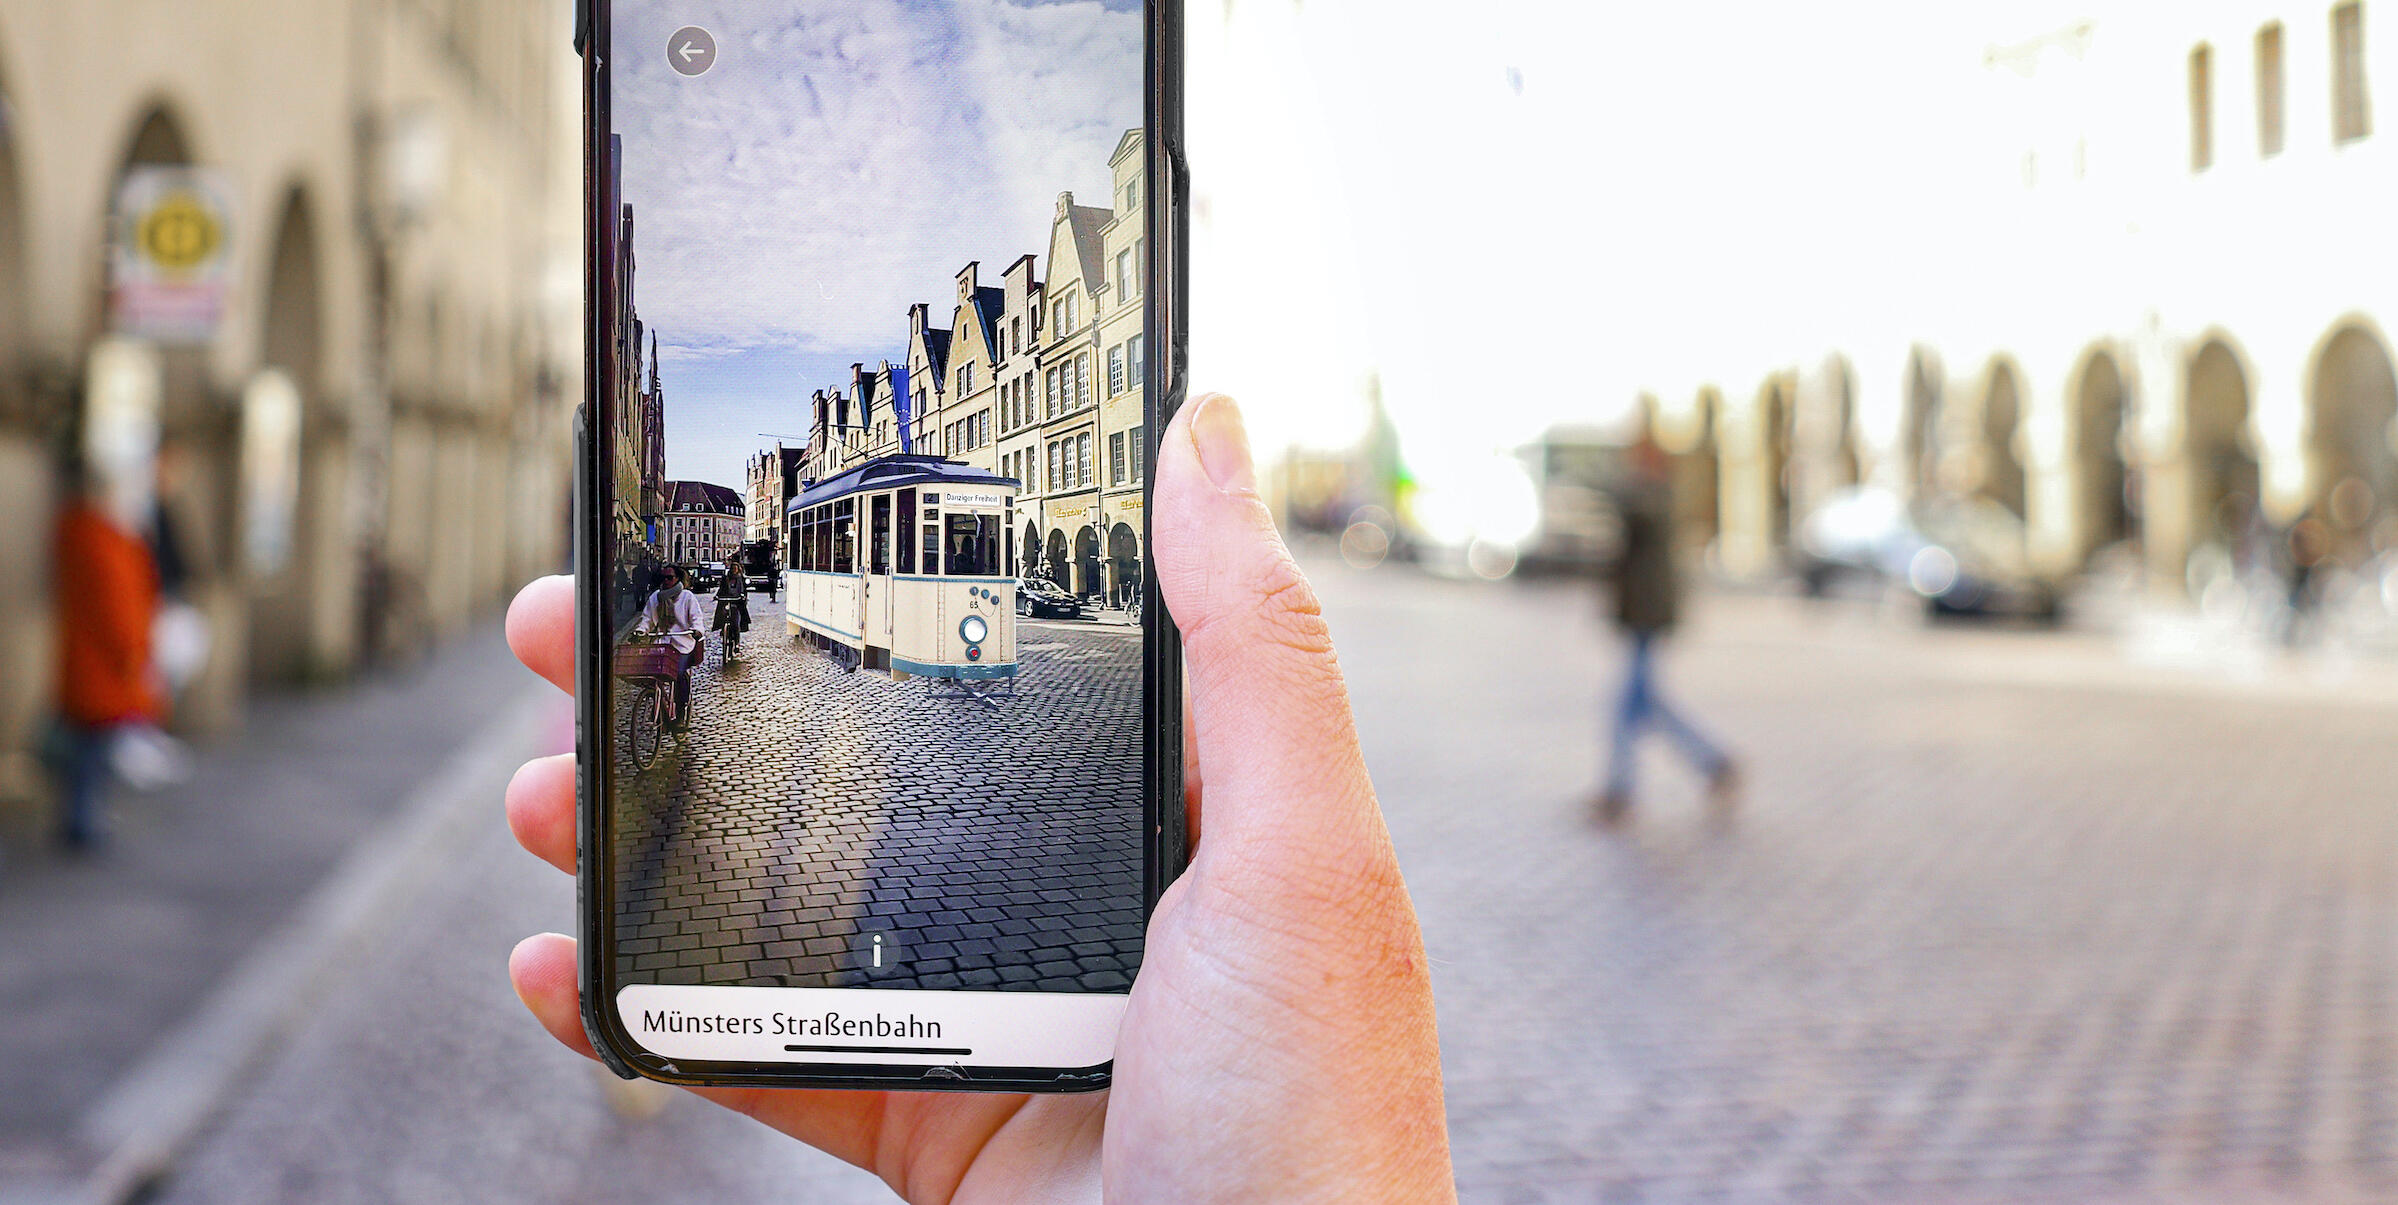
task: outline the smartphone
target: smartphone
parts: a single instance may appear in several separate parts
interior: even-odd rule
[[[1105,1087],[1151,908],[1183,860],[1179,644],[1149,579],[1149,469],[1160,432],[1181,399],[1184,302],[1179,0],[587,0],[577,17],[586,81],[588,396],[578,427],[577,505],[581,987],[585,1026],[602,1059],[617,1073],[685,1084],[1070,1091]]]

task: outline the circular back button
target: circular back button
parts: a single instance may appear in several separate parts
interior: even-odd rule
[[[717,56],[717,44],[711,33],[699,26],[686,26],[676,31],[668,40],[667,55],[670,66],[682,75],[694,77],[704,74],[713,66]]]

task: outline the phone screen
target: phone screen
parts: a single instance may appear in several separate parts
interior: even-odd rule
[[[1140,0],[611,0],[606,18],[605,157],[595,191],[610,297],[596,445],[608,663],[600,689],[602,988],[628,1059],[679,1073],[743,1067],[1096,1069],[1109,1061],[1144,930],[1146,489],[1151,421],[1146,25]]]

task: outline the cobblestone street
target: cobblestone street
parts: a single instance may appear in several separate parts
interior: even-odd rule
[[[1639,809],[1620,832],[1591,825],[1602,694],[1611,688],[1616,653],[1587,584],[1477,588],[1316,563],[1386,810],[1424,917],[1438,994],[1459,1178],[1470,1201],[2386,1201],[2398,1199],[2398,843],[2396,710],[2385,703],[2134,672],[2082,635],[1945,627],[1782,599],[1711,598],[1665,657],[1666,688],[1745,759],[1746,805],[1728,829],[1708,824],[1696,777],[1652,747]]]
[[[1464,585],[1310,559],[1343,655],[1369,756],[1431,947],[1460,1185],[1468,1202],[2374,1202],[2398,1199],[2398,1011],[2394,1007],[2397,717],[2386,669],[2343,686],[2148,673],[2086,635],[1941,628],[1783,599],[1704,598],[1661,664],[1676,700],[1745,758],[1746,804],[1727,828],[1707,823],[1693,776],[1656,753],[1635,816],[1616,832],[1590,825],[1599,707],[1618,660],[1586,587],[1564,584]],[[589,1066],[562,1053],[521,1014],[500,971],[509,942],[536,927],[571,928],[571,884],[512,848],[493,800],[487,825],[333,972],[340,984],[277,1049],[161,1195],[168,1202],[347,1200],[889,1200],[882,1185],[703,1102],[665,1093],[620,1113]]]
[[[989,707],[921,679],[897,682],[875,672],[849,673],[784,633],[781,607],[757,594],[744,653],[728,670],[714,651],[694,676],[692,731],[646,774],[632,774],[618,816],[616,866],[623,888],[620,973],[626,982],[1050,990],[1124,990],[1138,966],[1141,944],[1139,631],[1120,625],[1019,620],[1016,694]],[[881,935],[884,966],[875,969],[868,941]]]

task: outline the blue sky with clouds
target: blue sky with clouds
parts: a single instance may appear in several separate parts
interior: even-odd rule
[[[929,302],[938,326],[949,323],[958,269],[979,259],[987,285],[1018,255],[1044,252],[1058,192],[1072,190],[1083,203],[1104,203],[1111,187],[1107,156],[1141,117],[1143,35],[1138,0],[618,0],[615,11],[614,122],[625,143],[624,196],[636,210],[637,306],[662,343],[668,476],[741,486],[744,460],[772,435],[804,436],[808,393],[849,379],[849,364],[904,357],[907,307]],[[665,56],[669,37],[685,24],[708,28],[720,46],[716,66],[698,79],[673,73]]]

